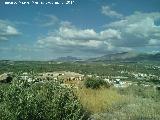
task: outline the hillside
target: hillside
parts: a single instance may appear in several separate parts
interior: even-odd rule
[[[121,52],[121,53],[108,54],[100,57],[88,59],[88,61],[98,62],[99,61],[105,61],[103,62],[108,61],[128,61],[132,62],[145,61],[159,61],[160,59],[160,53],[153,54],[143,53],[126,52]]]
[[[76,61],[80,61],[82,60],[76,57],[68,56],[65,57],[60,57],[54,60],[55,61],[70,62]]]

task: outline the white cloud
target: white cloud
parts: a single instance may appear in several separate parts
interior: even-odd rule
[[[86,40],[95,39],[96,38],[97,40],[96,36],[97,38],[97,33],[92,29],[86,29],[84,30],[78,29],[74,27],[70,28],[66,27],[60,27],[58,32],[56,33],[63,38],[66,38],[72,40],[70,39],[77,40]]]
[[[77,49],[82,50],[93,49],[97,49],[97,51],[101,49],[109,50],[111,49],[111,45],[110,44],[106,44],[105,42],[110,39],[114,38],[115,39],[120,39],[121,37],[121,36],[120,32],[113,29],[108,29],[103,31],[97,32],[95,30],[91,29],[79,29],[72,25],[67,24],[67,26],[61,25],[59,29],[56,31],[47,35],[48,36],[39,39],[38,42],[37,42],[40,47],[46,48],[59,49],[62,47],[64,48],[64,46],[66,50],[69,49],[73,49],[71,50]],[[113,49],[113,46],[112,47]]]
[[[18,35],[19,33],[16,28],[15,28],[11,26],[7,26],[6,31],[7,34],[10,35]]]
[[[101,10],[102,14],[103,14],[107,16],[112,17],[122,18],[123,16],[123,15],[113,10],[108,6],[102,6],[102,12]]]
[[[19,35],[20,34],[18,30],[12,25],[7,21],[1,20],[0,21],[0,40],[8,40],[10,37]]]
[[[137,12],[133,14],[125,17],[121,20],[116,21],[111,23],[107,25],[105,29],[98,32],[93,29],[82,29],[78,28],[70,23],[71,22],[63,21],[59,21],[59,28],[51,33],[50,33],[44,37],[39,38],[37,42],[37,45],[42,48],[45,48],[52,49],[57,52],[62,51],[62,52],[67,51],[71,52],[78,51],[88,52],[87,51],[94,53],[103,53],[111,51],[128,51],[137,50],[141,48],[145,48],[148,46],[155,46],[160,44],[159,39],[160,41],[160,26],[155,25],[155,20],[156,20],[160,19],[160,13],[143,13]]]
[[[107,29],[103,31],[100,32],[100,36],[102,39],[115,38],[120,39],[121,37],[121,32],[118,31],[114,29],[109,29],[111,28]]]
[[[150,39],[148,43],[148,45],[155,46],[160,46],[160,38],[159,40],[155,39]]]
[[[40,16],[36,17],[34,20],[39,26],[44,27],[52,27],[59,26],[61,21],[60,20],[58,17],[52,14],[47,14],[43,15],[45,14],[40,14]]]
[[[55,24],[59,23],[59,21],[58,17],[57,17],[54,15],[45,15],[47,19],[43,21],[41,22],[43,22],[42,25],[42,26],[47,27],[57,25]]]
[[[155,23],[156,20],[160,19],[160,12],[144,13],[137,12],[133,14],[124,18],[124,19],[119,21],[113,22],[108,25],[107,24],[107,28],[111,28],[121,32],[121,40],[117,41],[111,41],[113,42],[112,44],[116,46],[131,47],[143,47],[147,45],[152,43],[153,45],[153,39],[160,39],[160,26],[157,26]]]
[[[114,46],[110,44],[108,44],[104,43],[108,41],[111,39],[121,39],[121,32],[114,29],[106,29],[102,31],[98,32],[97,32],[93,29],[82,29],[75,27],[77,26],[72,25],[72,23],[68,21],[62,21],[59,19],[58,23],[56,23],[58,26],[57,30],[54,29],[54,31],[49,33],[44,37],[39,38],[37,42],[37,45],[41,48],[53,49],[55,51],[59,51],[63,50],[63,52],[66,51],[73,51],[77,50],[82,51],[98,52],[99,51],[103,52],[109,50],[114,49]],[[56,18],[58,17],[53,17]]]

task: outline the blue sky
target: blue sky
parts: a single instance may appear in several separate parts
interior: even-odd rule
[[[82,58],[86,58],[100,56],[106,54],[118,52],[128,51],[143,52],[148,52],[152,53],[159,52],[160,48],[160,1],[158,0],[112,0],[74,0],[74,3],[69,5],[63,4],[55,5],[24,5],[20,4],[16,5],[5,5],[3,0],[0,3],[0,59],[23,60],[48,60],[63,56],[73,56]],[[41,0],[41,2],[48,1],[46,2],[57,1],[55,0]],[[61,3],[65,3],[67,0],[57,0]]]

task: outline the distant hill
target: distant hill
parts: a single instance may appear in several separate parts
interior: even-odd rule
[[[88,59],[88,61],[98,62],[99,61],[104,61],[102,62],[109,61],[127,61],[131,62],[146,61],[160,61],[160,53],[153,54],[143,53],[126,52],[125,52],[121,52],[121,53],[108,54],[100,57]]]
[[[69,56],[65,56],[67,57],[60,57],[54,60],[57,61],[70,62],[77,61],[81,61],[82,59],[75,57]]]
[[[10,60],[0,60],[0,64],[11,64],[9,65],[14,64],[14,61]]]

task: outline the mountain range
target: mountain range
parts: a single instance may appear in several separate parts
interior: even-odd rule
[[[119,53],[109,54],[99,57],[92,58],[87,60],[90,61],[95,62],[104,61],[102,62],[109,61],[127,61],[131,62],[146,61],[160,61],[160,53],[150,54],[152,53],[143,53],[127,52],[121,52]]]
[[[136,62],[151,61],[160,61],[160,52],[158,53],[144,53],[128,52],[120,52],[118,53],[106,54],[106,55],[98,57],[92,58],[90,58],[86,60],[75,57],[69,56],[64,57],[60,57],[56,59],[54,59],[54,61],[69,62],[81,61],[86,62],[118,62],[116,61],[123,62]]]
[[[60,57],[56,59],[53,60],[55,61],[68,62],[76,61],[80,61],[82,60],[76,57],[71,56],[67,56],[65,57]]]

